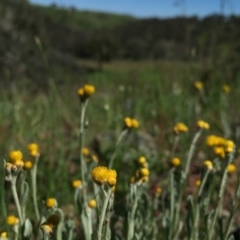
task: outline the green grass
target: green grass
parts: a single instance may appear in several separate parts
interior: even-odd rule
[[[175,123],[179,121],[186,123],[190,129],[189,135],[185,137],[185,143],[181,147],[180,159],[185,157],[185,152],[189,147],[188,143],[196,129],[195,124],[196,120],[203,119],[209,122],[211,126],[209,133],[224,135],[224,128],[220,120],[220,114],[222,107],[219,100],[222,94],[221,87],[224,81],[217,82],[214,78],[209,82],[207,82],[205,91],[206,103],[202,105],[199,99],[200,95],[193,87],[193,81],[198,80],[203,67],[197,64],[192,65],[176,62],[140,62],[122,61],[104,65],[102,71],[97,71],[79,76],[73,72],[61,69],[47,89],[40,89],[34,94],[28,90],[35,85],[22,85],[20,80],[0,94],[0,126],[1,130],[0,147],[0,154],[3,159],[7,159],[8,152],[14,149],[18,149],[24,152],[24,161],[28,158],[26,147],[29,142],[35,142],[39,144],[41,153],[38,177],[39,199],[45,199],[49,197],[57,197],[60,206],[67,207],[73,203],[73,190],[70,185],[70,181],[80,176],[78,155],[79,157],[78,140],[80,109],[79,100],[77,94],[77,89],[86,83],[90,83],[96,87],[96,93],[91,97],[86,115],[89,125],[86,135],[86,146],[91,147],[92,140],[98,137],[103,148],[101,163],[106,163],[109,159],[112,149],[113,140],[109,137],[104,138],[103,134],[113,134],[115,139],[122,127],[122,119],[127,116],[134,117],[140,121],[140,132],[150,136],[156,147],[157,156],[153,154],[148,146],[135,149],[134,142],[126,142],[121,149],[117,158],[116,167],[119,173],[120,191],[125,191],[129,179],[133,170],[134,162],[140,154],[149,156],[150,169],[154,169],[153,174],[154,178],[162,181],[165,175],[164,169],[166,169],[165,154],[172,142],[172,129]],[[229,97],[230,107],[224,110],[227,114],[229,125],[234,124],[240,116],[237,104],[240,89],[238,85],[232,85],[232,91]],[[6,209],[11,198],[7,192],[5,199],[7,203],[1,202],[4,217],[6,217]],[[196,104],[201,108],[201,112],[196,112]],[[0,175],[4,177],[3,168],[0,169]],[[0,191],[1,197],[4,193],[2,187]],[[115,201],[120,202],[125,199],[121,198]],[[123,176],[120,171],[125,171]],[[160,172],[162,177],[157,177]],[[110,107],[106,111],[106,105]],[[66,77],[66,81],[61,80]]]

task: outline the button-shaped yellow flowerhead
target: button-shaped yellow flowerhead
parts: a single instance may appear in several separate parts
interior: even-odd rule
[[[9,153],[9,158],[10,162],[15,164],[16,161],[18,161],[22,160],[23,155],[21,151],[17,150],[14,150]]]
[[[73,188],[77,189],[78,188],[82,186],[82,181],[80,180],[75,180],[71,182],[73,183],[72,184]]]
[[[139,124],[138,120],[134,119],[132,119],[132,128],[138,128],[140,124]]]
[[[204,86],[202,82],[200,81],[196,81],[194,82],[194,86],[198,91],[199,89],[199,91],[203,89]]]
[[[0,239],[3,240],[7,240],[7,238],[8,236],[6,231],[1,231],[0,234]]]
[[[201,183],[200,179],[199,181],[198,179],[195,183],[196,188],[197,187],[200,187]]]
[[[88,148],[84,147],[83,149],[82,147],[82,152],[83,156],[87,157],[88,155],[89,157],[90,152]]]
[[[90,96],[94,94],[95,91],[95,87],[91,85],[86,84],[88,85],[84,85],[84,87],[78,89],[78,94],[80,98],[80,99],[82,102],[89,98]]]
[[[139,172],[142,178],[143,177],[148,177],[150,173],[149,169],[147,168],[141,168],[139,171]]]
[[[204,161],[203,165],[209,169],[209,170],[213,170],[213,165],[211,161],[209,160],[205,160],[207,161]]]
[[[206,122],[202,120],[200,120],[197,122],[197,126],[201,129],[203,129],[208,130],[210,127],[210,125]]]
[[[131,129],[132,128],[138,128],[140,124],[139,124],[138,120],[137,120],[133,118],[126,117],[125,119],[124,117],[124,124],[125,128]]]
[[[7,217],[6,221],[7,225],[12,226],[17,225],[19,223],[19,219],[13,215],[11,215]]]
[[[132,126],[132,122],[131,118],[127,117],[125,118],[124,119],[124,124],[126,128],[131,128]]]
[[[172,166],[177,167],[181,165],[181,160],[178,158],[176,157],[171,160],[171,164]]]
[[[142,165],[142,164],[146,163],[147,160],[146,159],[144,156],[141,156],[140,158],[139,156],[138,163]]]
[[[23,168],[26,170],[28,170],[32,169],[33,165],[34,164],[30,161],[25,161],[24,164]]]
[[[41,230],[45,232],[46,235],[47,233],[47,236],[50,236],[53,230],[52,226],[51,226],[47,224],[42,224],[40,228],[41,228]]]
[[[229,164],[227,168],[227,173],[231,174],[232,173],[236,171],[236,167],[235,164]]]
[[[160,196],[161,192],[162,194],[162,189],[159,187],[158,186],[155,190],[155,194],[158,196]]]
[[[225,151],[223,147],[221,146],[216,146],[218,147],[214,147],[213,150],[215,154],[221,158],[225,158]]]
[[[28,144],[28,146],[29,154],[34,157],[40,156],[39,155],[39,148],[37,144],[35,143],[32,143]]]
[[[102,166],[98,166],[94,168],[93,169],[91,173],[92,177],[92,178],[95,183],[99,185],[105,184],[109,184],[111,186],[115,185],[117,180],[116,181],[117,175],[116,171],[112,169],[108,169],[107,167]]]
[[[222,87],[223,92],[226,92],[224,93],[229,94],[231,90],[230,86],[226,84],[225,83]]]
[[[45,203],[48,208],[58,207],[57,206],[57,200],[54,198],[48,198]]]
[[[86,85],[83,87],[85,95],[89,97],[90,96],[95,92],[95,87],[91,85]]]
[[[226,140],[225,143],[225,151],[229,153],[233,152],[235,148],[235,146],[234,142],[230,140]]]
[[[91,208],[96,208],[97,204],[96,200],[94,199],[90,200],[88,203],[88,207]]]
[[[183,123],[180,122],[178,123],[174,126],[173,130],[175,134],[180,134],[181,133],[188,132],[188,127]]]

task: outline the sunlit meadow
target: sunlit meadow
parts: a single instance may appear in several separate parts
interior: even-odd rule
[[[239,92],[238,81],[226,82],[220,78],[217,70],[210,80],[201,79],[202,66],[173,62],[126,62],[109,63],[100,71],[87,74],[74,81],[75,74],[62,82],[50,76],[46,89],[39,88],[32,83],[13,83],[0,93],[0,127],[1,131],[0,146],[2,165],[0,172],[1,187],[0,192],[0,239],[64,239],[104,240],[109,239],[161,239],[173,240],[182,239],[217,239],[222,240],[235,239],[238,230],[239,212],[239,139],[240,133],[238,100]]]

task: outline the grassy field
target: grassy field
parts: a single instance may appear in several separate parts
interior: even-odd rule
[[[65,81],[59,81],[66,73],[62,72],[50,79],[47,88],[37,90],[33,83],[24,84],[20,81],[16,82],[1,90],[0,101],[0,127],[1,131],[0,146],[0,152],[2,159],[8,161],[8,152],[17,149],[23,152],[23,160],[29,160],[27,145],[31,142],[38,143],[40,150],[40,155],[37,178],[38,182],[38,202],[41,207],[47,198],[53,197],[57,199],[59,206],[67,212],[72,211],[74,204],[74,190],[71,185],[72,180],[81,178],[79,162],[79,142],[80,104],[77,92],[78,88],[86,84],[94,85],[97,92],[91,97],[86,113],[87,126],[84,146],[89,148],[99,159],[99,165],[107,165],[114,151],[114,144],[123,127],[123,118],[128,117],[136,118],[140,123],[139,129],[128,135],[121,145],[116,156],[114,167],[118,173],[118,179],[115,202],[117,216],[123,214],[125,195],[129,190],[129,180],[136,168],[138,158],[143,155],[147,158],[151,174],[145,191],[151,194],[155,186],[159,186],[167,192],[167,182],[169,167],[169,157],[174,140],[173,127],[178,122],[183,122],[188,126],[189,132],[181,138],[175,152],[185,166],[190,144],[197,130],[196,121],[201,119],[209,123],[211,127],[207,134],[204,131],[193,157],[193,165],[214,156],[205,145],[205,137],[210,134],[221,136],[234,140],[235,144],[239,148],[239,140],[235,130],[238,126],[240,114],[238,104],[240,91],[239,80],[228,83],[218,77],[218,69],[213,70],[212,79],[201,79],[205,68],[197,64],[189,64],[177,62],[116,61],[105,65],[101,71],[94,71],[80,75],[68,72]],[[16,213],[11,192],[7,183],[4,188],[0,188],[1,204],[1,225],[4,226],[4,220],[10,213]],[[27,215],[34,221],[32,203],[28,199]],[[79,64],[95,69],[95,62],[80,61]],[[222,90],[223,84],[230,84],[231,92],[227,93]],[[201,81],[204,87],[200,90],[193,86],[196,81]],[[1,182],[4,181],[5,176],[3,166],[0,171]],[[195,188],[190,183],[189,188]],[[77,223],[77,233],[80,227]],[[79,219],[76,213],[74,218]]]

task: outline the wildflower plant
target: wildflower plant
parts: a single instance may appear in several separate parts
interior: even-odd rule
[[[80,239],[93,240],[125,239],[129,240],[140,239],[159,239],[176,240],[180,239],[189,240],[204,239],[208,240],[215,239],[227,240],[232,238],[232,229],[234,218],[240,207],[239,202],[240,194],[240,177],[238,177],[238,184],[228,206],[229,213],[226,217],[222,216],[225,208],[224,199],[228,181],[237,171],[237,161],[235,161],[236,144],[229,137],[212,134],[208,135],[205,140],[207,156],[203,159],[195,160],[198,149],[202,147],[202,136],[210,131],[210,123],[199,119],[192,130],[182,122],[177,122],[171,129],[172,144],[169,148],[167,161],[163,163],[162,159],[157,164],[165,164],[164,181],[159,181],[159,177],[154,170],[153,159],[139,151],[136,155],[135,167],[131,176],[128,171],[124,172],[114,167],[115,162],[120,146],[128,136],[140,126],[139,122],[134,118],[127,117],[123,119],[121,131],[114,145],[115,149],[103,165],[102,159],[97,156],[91,148],[87,148],[85,144],[85,136],[87,132],[88,124],[85,119],[88,102],[95,92],[95,87],[91,85],[85,85],[77,91],[81,106],[80,113],[79,140],[78,148],[79,158],[78,176],[71,177],[70,183],[74,193],[73,200],[75,204],[77,215],[66,217],[61,207],[61,199],[57,199],[57,195],[51,194],[41,202],[37,185],[38,164],[41,164],[42,151],[36,143],[30,143],[27,147],[28,154],[26,160],[22,151],[18,150],[11,151],[4,163],[5,178],[11,190],[16,213],[10,213],[6,219],[7,230],[0,231],[0,240],[12,239],[17,240],[43,239],[70,240]],[[122,199],[121,216],[117,216],[115,212],[118,187],[124,189],[121,193],[125,194]],[[193,133],[192,139],[186,152],[177,146],[184,140],[180,137],[184,134],[190,135]],[[195,162],[199,163],[199,173],[196,179],[191,180],[192,166]],[[129,174],[130,182],[122,183],[124,174]],[[203,92],[203,85],[198,83],[195,87],[199,92]],[[31,204],[34,214],[30,218],[28,208]],[[189,186],[192,181],[194,191],[189,192]],[[30,195],[33,201],[27,201]],[[77,233],[76,228],[81,228]]]

